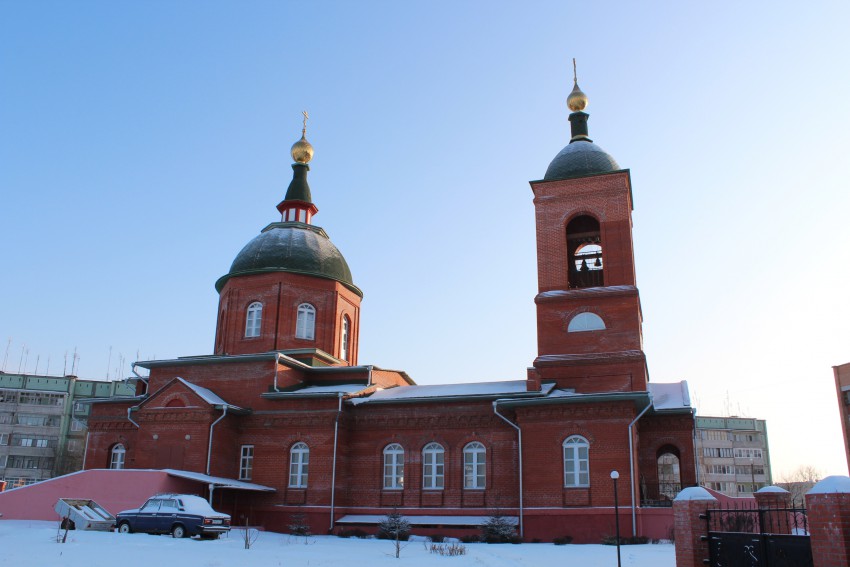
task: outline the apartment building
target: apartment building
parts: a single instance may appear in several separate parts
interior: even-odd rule
[[[134,395],[134,386],[124,381],[112,382],[81,380],[74,376],[40,376],[0,372],[0,481],[5,481],[7,489],[27,485],[49,478],[82,469],[90,405],[78,401],[84,399]]]
[[[733,497],[750,496],[762,487],[772,484],[766,420],[735,417],[716,417],[696,416],[695,447],[700,485],[704,486]]]

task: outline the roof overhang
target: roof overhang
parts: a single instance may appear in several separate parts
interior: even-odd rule
[[[274,488],[248,482],[220,477],[216,477],[200,473],[171,469],[163,469],[164,472],[171,476],[214,486],[217,489],[225,489],[240,490],[260,492],[277,492]]]
[[[498,399],[493,402],[502,407],[519,407],[544,405],[598,403],[628,401],[632,401],[638,411],[642,411],[653,403],[650,393],[642,390],[641,392],[627,392],[603,393],[551,395],[546,397],[533,399]]]

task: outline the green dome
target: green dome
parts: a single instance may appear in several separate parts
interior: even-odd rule
[[[578,140],[569,144],[559,152],[550,164],[544,176],[544,180],[564,179],[620,170],[619,166],[612,156],[590,141]]]
[[[228,273],[216,282],[216,289],[220,292],[228,279],[235,276],[273,272],[287,272],[319,277],[337,281],[362,297],[362,291],[354,285],[349,267],[343,256],[321,228],[297,222],[271,223],[241,250],[234,260]]]

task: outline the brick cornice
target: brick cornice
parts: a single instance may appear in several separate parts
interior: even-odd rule
[[[639,350],[629,350],[625,351],[600,353],[574,354],[564,354],[542,355],[537,357],[532,365],[537,368],[587,365],[594,364],[624,363],[633,362],[645,362],[645,355],[643,351]]]
[[[518,422],[523,423],[532,423],[545,421],[560,420],[572,418],[585,419],[589,418],[594,419],[628,419],[634,415],[634,406],[619,404],[615,405],[611,404],[602,405],[597,403],[593,404],[552,405],[544,408],[538,407],[528,410],[518,409]]]
[[[592,288],[572,289],[567,290],[559,289],[541,292],[535,298],[535,303],[539,304],[544,303],[566,301],[582,299],[633,296],[638,296],[638,290],[636,286],[630,285],[618,285],[620,286],[597,287]]]
[[[492,414],[467,414],[458,412],[445,414],[421,416],[374,414],[355,415],[351,423],[356,427],[384,429],[421,429],[430,430],[438,428],[459,429],[478,427],[494,427],[497,421]]]

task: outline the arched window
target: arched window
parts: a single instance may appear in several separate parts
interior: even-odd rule
[[[587,215],[582,215],[571,220],[566,228],[569,288],[599,287],[604,285],[603,272],[603,253],[599,220]]]
[[[118,470],[119,469],[124,469],[125,464],[126,450],[123,444],[118,444],[114,445],[110,453],[110,457],[109,468]]]
[[[394,443],[385,447],[383,451],[384,470],[383,473],[383,487],[386,489],[402,489],[404,480],[404,450],[401,445]]]
[[[289,487],[296,488],[306,488],[308,480],[309,452],[308,446],[302,442],[294,444],[290,451],[290,464]]]
[[[350,321],[348,316],[343,316],[342,328],[340,354],[340,358],[343,360],[349,360],[350,326]]]
[[[444,449],[439,443],[430,443],[423,448],[423,489],[444,489]]]
[[[602,330],[606,328],[603,320],[596,314],[588,312],[584,312],[578,314],[570,320],[567,331],[570,332],[578,332]]]
[[[484,489],[486,486],[486,450],[483,444],[479,442],[471,442],[465,446],[463,450],[464,468],[464,488],[469,489]]]
[[[589,486],[589,444],[587,440],[580,436],[570,436],[563,442],[564,474],[564,487],[585,487]]]
[[[296,331],[295,338],[310,340],[314,340],[315,336],[315,322],[316,310],[310,303],[301,303],[297,309]]]
[[[667,451],[658,456],[657,463],[658,481],[659,483],[658,492],[660,496],[671,501],[681,490],[680,467],[679,457],[672,452]]]
[[[262,313],[263,305],[259,302],[253,302],[248,307],[247,311],[245,336],[246,338],[255,337],[259,337],[261,333]]]

